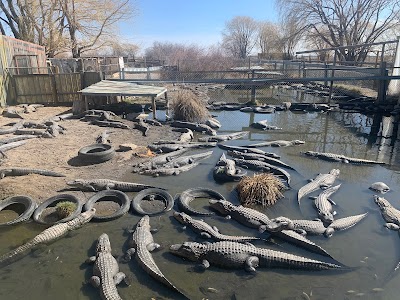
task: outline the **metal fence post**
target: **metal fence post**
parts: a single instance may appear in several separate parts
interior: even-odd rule
[[[256,104],[256,88],[254,84],[254,82],[252,82],[251,91],[251,102],[252,104]],[[255,75],[255,70],[252,70],[251,75],[252,77],[250,78],[254,79]]]
[[[380,79],[379,81],[378,90],[377,101],[378,103],[382,103],[386,102],[387,83],[387,80],[383,79]],[[388,64],[384,61],[381,62],[380,72],[380,76],[384,77],[388,76],[387,65]]]
[[[327,62],[324,62],[324,79],[325,77],[324,85],[327,86],[328,86],[328,81],[326,80],[328,77],[328,68],[329,66]]]

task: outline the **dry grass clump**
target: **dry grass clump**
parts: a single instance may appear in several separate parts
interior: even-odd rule
[[[173,102],[171,106],[173,110],[173,115],[175,120],[185,121],[192,122],[199,122],[199,123],[203,122],[210,116],[204,102],[201,101],[195,94],[190,91],[179,91]]]
[[[285,187],[283,183],[279,179],[273,175],[269,173],[264,173],[258,174],[252,177],[248,176],[243,177],[238,184],[236,188],[239,194],[240,203],[244,206],[250,206],[256,204],[261,204],[263,207],[270,206],[276,203],[278,199],[283,197],[282,191]]]
[[[68,201],[62,201],[56,204],[56,212],[58,216],[62,219],[67,217],[73,213],[76,210],[77,206],[75,203]]]

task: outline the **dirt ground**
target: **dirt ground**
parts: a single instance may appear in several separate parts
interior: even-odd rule
[[[28,195],[39,203],[67,188],[66,182],[78,178],[85,179],[104,178],[116,180],[120,180],[123,175],[131,171],[134,163],[145,159],[137,157],[134,153],[145,153],[147,145],[159,139],[175,139],[180,133],[172,132],[170,126],[151,126],[148,136],[143,137],[141,132],[135,129],[106,128],[94,125],[75,119],[59,121],[60,125],[66,128],[65,133],[53,138],[43,138],[29,139],[25,145],[6,151],[6,157],[2,162],[0,168],[7,168],[12,167],[46,169],[64,174],[67,177],[50,177],[31,174],[26,176],[6,177],[0,180],[0,200],[15,195]],[[120,144],[132,143],[140,147],[127,152],[119,152],[109,161],[93,165],[81,165],[77,158],[78,150],[83,147],[95,143],[96,137],[106,129],[110,131],[110,139],[114,148],[118,150]],[[69,112],[71,107],[42,107],[28,114],[21,114],[26,121],[41,122],[57,115]],[[83,193],[79,191],[66,191],[73,194],[85,202],[93,193]],[[0,127],[10,123],[16,123],[19,119],[0,116]],[[133,121],[122,120],[132,128]],[[13,135],[0,135],[0,140]]]

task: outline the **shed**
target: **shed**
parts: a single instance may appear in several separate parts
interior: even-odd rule
[[[151,98],[151,102],[153,111],[153,118],[156,119],[156,104],[155,99],[160,96],[165,95],[167,110],[168,107],[167,89],[163,87],[151,86],[137,84],[133,82],[126,81],[122,81],[102,80],[83,89],[79,91],[84,97],[86,111],[88,109],[88,105],[87,96],[108,96],[106,97],[115,96],[134,96],[147,97]]]

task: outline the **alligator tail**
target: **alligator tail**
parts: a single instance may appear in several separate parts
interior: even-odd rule
[[[20,259],[24,256],[25,256],[27,252],[31,250],[36,244],[34,240],[30,240],[30,241],[7,253],[1,256],[0,257],[0,267],[3,267],[8,265]]]

